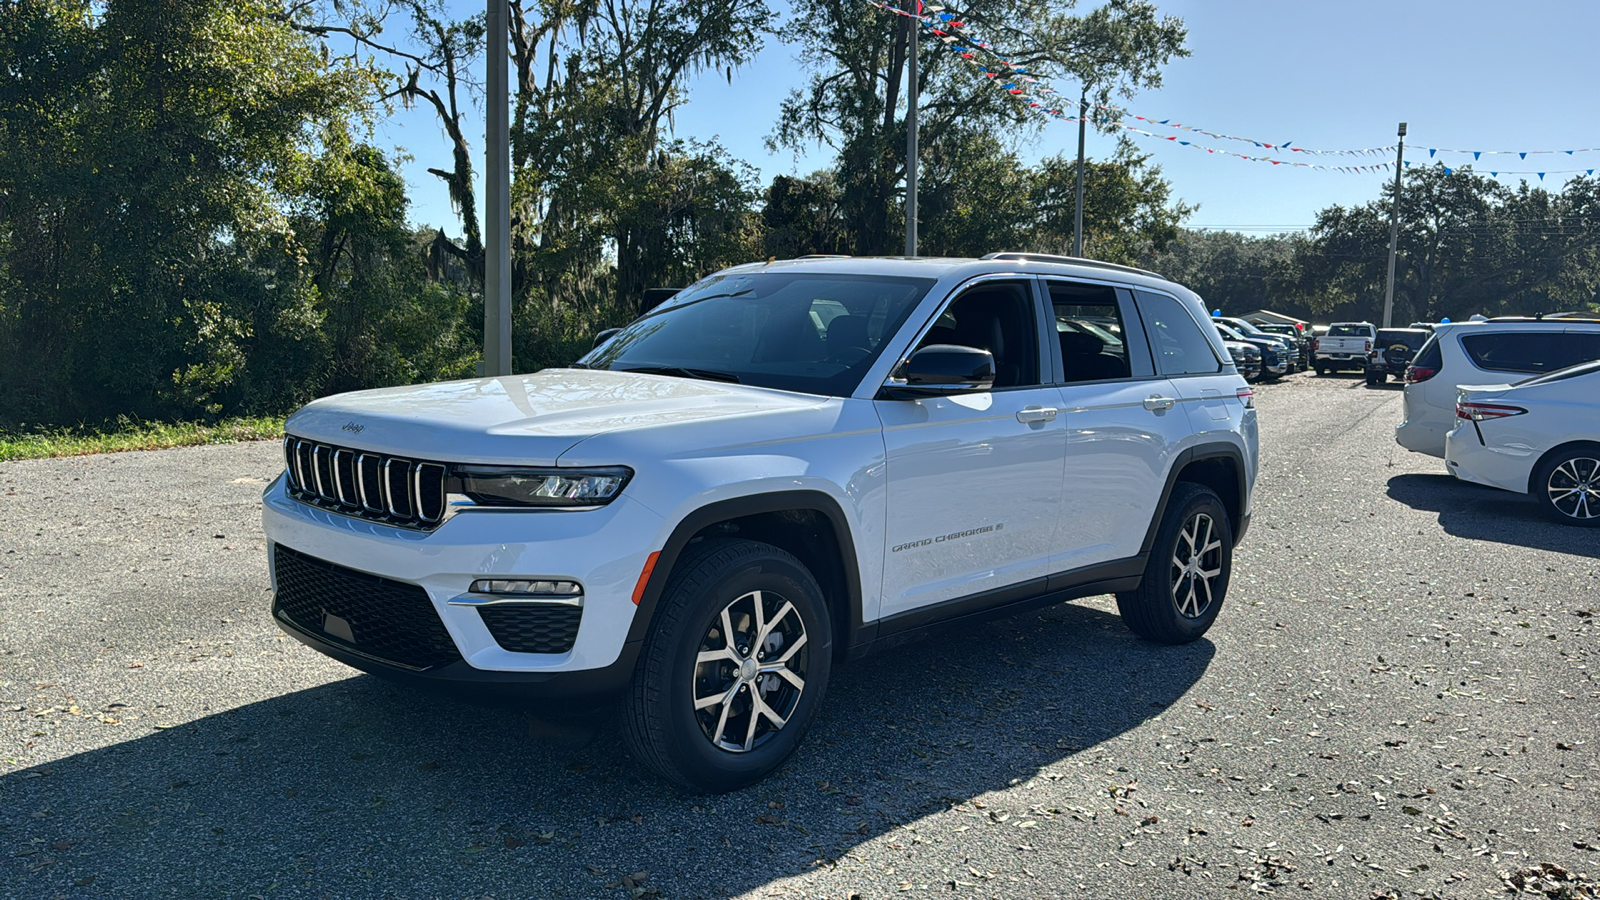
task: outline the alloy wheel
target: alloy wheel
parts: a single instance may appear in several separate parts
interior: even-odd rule
[[[1171,561],[1171,595],[1179,614],[1189,619],[1198,619],[1209,609],[1215,597],[1214,588],[1222,572],[1223,545],[1211,515],[1196,512],[1184,525],[1178,536]]]
[[[1570,518],[1581,520],[1590,520],[1600,517],[1600,460],[1586,457],[1575,457],[1564,461],[1553,469],[1547,481],[1546,489],[1550,503],[1557,511]]]
[[[716,748],[735,753],[749,752],[773,737],[788,723],[804,691],[809,652],[805,625],[795,605],[775,592],[757,590],[740,596],[723,608],[701,639],[692,674],[694,714],[703,734]]]

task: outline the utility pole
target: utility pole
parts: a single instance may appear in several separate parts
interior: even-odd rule
[[[1399,140],[1395,173],[1394,190],[1391,209],[1391,229],[1389,245],[1385,303],[1382,324],[1382,328],[1392,328],[1392,323],[1398,228],[1398,215],[1401,198],[1401,179],[1403,163],[1404,138],[1407,132],[1406,123],[1400,122],[1398,128],[1398,136]]]
[[[1076,177],[1076,195],[1074,233],[1072,256],[1083,258],[1083,217],[1085,190],[1085,133],[1088,114],[1086,98],[1087,94],[1086,84],[1080,98],[1080,107]]]
[[[487,0],[487,85],[485,190],[486,234],[484,280],[484,339],[482,376],[510,375],[512,371],[511,328],[510,207],[508,57],[508,0]]]
[[[919,101],[918,78],[918,33],[920,29],[920,0],[907,0],[907,7],[913,17],[907,19],[909,34],[907,102],[908,106],[907,121],[905,224],[905,256],[917,257],[918,233],[918,156],[919,130],[918,113]]]

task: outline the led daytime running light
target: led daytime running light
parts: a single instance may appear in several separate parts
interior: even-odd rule
[[[453,471],[452,491],[463,494],[479,505],[501,507],[575,507],[604,505],[616,498],[633,474],[631,469],[616,467],[600,469],[548,469],[457,466]]]

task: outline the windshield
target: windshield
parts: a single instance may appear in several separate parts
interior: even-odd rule
[[[1245,340],[1240,333],[1228,325],[1214,320],[1214,325],[1217,331],[1223,336],[1225,340],[1230,340],[1238,342],[1242,342]]]
[[[583,367],[716,380],[830,396],[847,396],[879,356],[885,341],[897,332],[909,313],[935,283],[935,279],[784,271],[710,275],[630,324],[578,362]]]
[[[1239,333],[1259,337],[1263,337],[1267,335],[1251,323],[1245,320],[1239,319],[1229,319],[1226,323],[1231,326]]]

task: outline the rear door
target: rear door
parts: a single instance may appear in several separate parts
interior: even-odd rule
[[[1131,292],[1124,287],[1048,276],[1043,280],[1054,321],[1055,343],[1052,354],[1064,423],[1066,464],[1059,546],[1053,567],[1058,573],[1136,556],[1158,503],[1173,445],[1191,431],[1186,412],[1177,405],[1177,391],[1169,380],[1157,375]]]
[[[1174,399],[1185,413],[1191,433],[1202,434],[1233,431],[1232,421],[1240,380],[1216,345],[1184,303],[1171,295],[1142,289],[1134,292],[1138,309],[1154,360],[1156,371],[1170,389],[1163,397]],[[1215,328],[1208,323],[1203,327],[1214,333]]]

